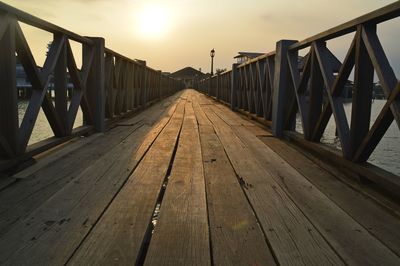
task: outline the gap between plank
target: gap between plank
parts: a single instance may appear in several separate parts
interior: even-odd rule
[[[77,246],[66,261],[64,265],[68,265],[71,260],[75,254],[79,249],[96,226],[110,206],[119,193],[125,185],[129,178],[131,176],[152,146],[157,139],[161,133],[170,122],[176,110],[177,106],[175,104],[174,111],[170,116],[168,120],[168,121],[157,134],[155,138],[151,141],[151,143],[146,149],[139,159],[135,167],[128,173],[127,177],[116,192],[110,201],[105,207],[90,229]],[[129,134],[128,137],[136,131],[136,130]]]
[[[236,176],[237,180],[246,199],[248,203],[251,208],[252,212],[255,217],[257,221],[257,224],[261,230],[264,236],[264,238],[270,250],[274,260],[277,265],[281,265],[280,264],[273,248],[270,242],[267,237],[267,235],[260,223],[259,220],[260,220],[253,206],[250,201],[250,200],[244,190],[245,188],[243,185],[236,170],[233,165],[231,159],[228,154],[226,150],[224,145],[221,145],[223,148],[225,154]],[[209,118],[206,112],[203,111],[205,115],[210,122],[213,128],[214,133],[217,137],[220,143],[222,144],[221,140],[216,131],[214,125]],[[210,109],[211,111],[215,113],[214,111]],[[226,123],[224,120],[223,121]]]
[[[209,204],[209,200],[207,192],[207,187],[206,180],[204,180],[205,183],[204,190],[205,188],[206,209],[207,215],[208,229],[209,237],[210,257],[210,262],[212,266],[214,265],[213,248],[211,234],[211,227],[209,211],[208,204]],[[196,112],[193,113],[195,114],[194,116],[197,124],[197,128],[199,135],[200,148],[201,154],[203,171],[204,175],[204,179],[205,179],[205,171],[204,164],[202,147],[201,142],[200,129],[200,125],[196,115]],[[193,101],[192,97],[191,99],[191,102],[193,110],[194,110]]]
[[[293,198],[279,182],[277,182],[277,184],[293,203],[299,210],[302,214],[321,236],[322,238],[343,263],[346,263],[344,259],[328,240],[325,236],[318,228],[310,218],[304,212]],[[241,179],[240,178],[232,164],[230,159],[224,147],[225,154],[227,155],[228,159],[231,164],[234,171],[242,188],[243,193],[245,194],[247,199],[250,205],[252,206],[247,196],[244,190],[246,187],[246,183],[243,183],[243,180]],[[210,112],[212,112],[224,122],[227,126],[231,128],[232,126],[227,123],[227,121],[223,119],[221,115],[220,115],[211,108],[209,108]],[[232,130],[233,134],[247,147],[247,146],[240,138],[234,130]],[[274,258],[278,264],[279,266],[279,263],[267,239],[268,246],[271,248]],[[257,219],[258,221],[259,219],[255,211],[252,207],[254,213]],[[263,229],[261,225],[260,227],[265,235],[265,236],[267,240],[266,234]],[[217,135],[218,139],[219,139],[218,133]],[[305,178],[301,173],[300,174]],[[206,111],[205,114],[207,115]]]
[[[181,123],[178,135],[174,147],[172,155],[169,164],[163,183],[160,189],[156,204],[153,210],[152,218],[148,224],[144,237],[142,244],[139,250],[139,254],[136,260],[135,265],[144,265],[146,257],[151,241],[153,233],[157,223],[157,218],[161,212],[162,203],[172,169],[178,147],[181,133],[183,125],[183,122]],[[182,122],[186,113],[184,108],[183,115]]]

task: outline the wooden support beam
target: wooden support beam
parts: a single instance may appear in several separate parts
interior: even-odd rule
[[[358,28],[356,46],[355,63],[354,86],[354,90],[352,100],[352,112],[350,132],[350,151],[351,157],[353,157],[369,130],[370,121],[373,86],[374,68],[363,40],[362,41],[361,33],[363,29],[360,25]],[[376,24],[369,29],[376,31]]]
[[[374,123],[370,130],[362,142],[355,155],[353,161],[358,162],[363,162],[367,161],[370,156],[383,137],[389,127],[393,121],[394,117],[392,112],[390,109],[394,101],[399,100],[400,98],[400,82],[398,82],[396,88],[392,91],[390,96]]]
[[[311,70],[309,98],[308,108],[308,125],[307,123],[308,130],[306,131],[305,138],[308,140],[313,140],[311,134],[316,126],[322,110],[322,104],[323,96],[324,84],[321,73],[321,70],[319,66],[318,60],[315,54],[314,42],[311,51]]]
[[[162,86],[162,72],[160,69],[158,72],[158,81],[157,85],[158,95],[158,99],[161,100],[162,98],[162,92],[161,94]]]
[[[349,158],[349,128],[343,104],[343,101],[341,97],[333,97],[331,94],[333,90],[332,88],[335,84],[334,71],[329,55],[330,53],[325,44],[316,42],[314,45],[315,56],[318,61],[320,71],[322,75],[324,82],[326,93],[329,102],[325,105],[331,105],[331,110],[334,115],[337,131],[340,138],[343,156],[346,158]],[[314,139],[314,141],[318,141],[321,139]],[[318,122],[319,124],[321,120],[319,118]],[[320,124],[315,125],[318,127]],[[316,130],[314,127],[314,132]],[[323,114],[319,117],[323,116]]]
[[[141,66],[140,83],[140,88],[139,88],[141,95],[142,99],[141,97],[142,103],[141,101],[142,108],[146,108],[147,102],[148,101],[147,94],[147,70],[146,61],[143,61],[141,60],[139,61],[142,67]]]
[[[64,42],[60,51],[59,55],[54,71],[54,84],[55,102],[55,106],[56,112],[61,122],[62,126],[62,133],[61,137],[68,135],[67,129],[68,127],[68,119],[67,112],[68,107],[67,104],[67,54],[66,43]]]
[[[272,127],[273,135],[277,137],[282,137],[284,128],[286,96],[288,92],[287,90],[287,86],[289,71],[287,59],[288,47],[297,42],[293,40],[282,40],[276,43],[276,49],[275,61],[274,82],[273,102],[272,113]]]
[[[267,57],[266,66],[268,66],[266,70],[267,81],[266,82],[267,90],[265,98],[266,98],[267,105],[265,106],[266,110],[266,114],[265,119],[269,121],[271,120],[272,114],[272,101],[274,85],[274,81],[275,61],[275,55]]]
[[[24,142],[20,145],[22,150],[27,144],[39,111],[40,107],[40,103],[53,132],[56,137],[61,137],[64,135],[63,130],[63,126],[62,122],[57,114],[56,110],[53,104],[53,101],[50,94],[47,93],[48,85],[50,81],[50,76],[54,71],[56,67],[59,56],[61,52],[66,39],[65,35],[59,34],[54,34],[54,39],[43,67],[40,73],[43,81],[43,84],[40,90],[34,90],[28,108],[27,113],[30,117],[25,116],[21,126],[21,139],[24,139]],[[25,124],[27,125],[27,129],[25,131]]]
[[[217,100],[220,98],[221,82],[221,77],[219,73],[217,73],[216,80],[216,89],[215,96]]]
[[[114,57],[110,54],[107,53],[105,59],[105,81],[106,101],[106,118],[113,118],[114,114],[114,110],[113,91],[113,87],[114,71],[113,73],[114,67],[114,63],[113,61]]]
[[[332,98],[340,98],[345,85],[352,70],[355,62],[355,52],[356,38],[354,38],[351,45],[341,66],[338,74],[334,81],[329,93],[332,95]],[[313,139],[317,139],[320,140],[327,125],[332,114],[332,109],[330,103],[324,106],[323,111],[315,128],[313,135]]]
[[[70,45],[68,41],[66,42],[67,50],[67,65],[71,80],[74,85],[74,91],[72,95],[70,105],[68,109],[67,128],[67,135],[71,134],[73,129],[74,123],[75,122],[79,107],[81,105],[83,106],[82,102],[82,98],[86,90],[86,84],[88,76],[91,66],[93,58],[93,49],[91,54],[88,53],[87,52],[83,58],[82,75],[77,68],[73,53]],[[90,112],[88,112],[88,108],[83,107],[82,110],[85,110],[86,116],[87,118],[88,116],[92,117]],[[92,118],[89,119],[92,121]]]
[[[388,100],[391,94],[392,90],[394,90],[398,81],[396,76],[387,58],[376,32],[376,28],[363,26],[362,36],[364,43],[376,72],[385,95]],[[391,110],[398,127],[400,130],[400,99],[395,100],[390,107]]]
[[[19,140],[18,149],[18,153],[22,154],[26,149],[41,107],[42,107],[48,121],[55,136],[63,136],[63,125],[56,112],[51,98],[47,93],[47,89],[50,79],[49,75],[54,72],[57,62],[59,56],[65,41],[65,37],[59,34],[54,36],[54,39],[50,48],[42,70],[40,72],[39,70],[33,56],[28,44],[19,25],[16,23],[16,50],[20,61],[23,66],[28,78],[32,85],[32,95],[30,99],[28,107],[22,120],[18,136]]]
[[[87,37],[94,42],[94,50],[93,65],[90,71],[87,86],[86,93],[89,106],[93,116],[93,124],[96,132],[105,132],[105,88],[104,84],[105,70],[105,62],[104,58],[105,46],[105,42],[104,38],[94,37]],[[84,45],[83,53],[85,54],[91,52],[91,47]]]
[[[0,41],[0,134],[3,145],[0,146],[0,157],[12,157],[16,155],[18,151],[18,111],[17,100],[16,77],[16,60],[15,53],[16,49],[15,38],[15,20],[7,17],[1,20],[1,24],[8,24]]]

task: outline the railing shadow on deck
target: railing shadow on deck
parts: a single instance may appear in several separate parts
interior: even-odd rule
[[[111,122],[126,116],[134,112],[145,108],[154,102],[174,93],[185,86],[181,82],[165,75],[147,66],[145,61],[130,59],[105,47],[105,42],[103,38],[84,37],[64,29],[0,2],[0,172],[17,164],[37,154],[69,140],[73,137],[91,132],[103,132]],[[38,67],[19,23],[21,22],[53,34],[53,40],[42,68]],[[32,86],[32,95],[22,121],[19,126],[16,80],[16,64],[17,60],[21,63]],[[39,114],[40,108],[42,108],[55,137],[47,139],[38,143],[28,146],[34,126]],[[78,69],[69,40],[82,44],[82,68]],[[80,105],[83,113],[84,126],[73,129]],[[67,99],[67,74],[74,87],[71,99]],[[53,75],[55,92],[54,102],[48,90],[50,79]]]
[[[227,104],[234,110],[244,112],[270,127],[275,137],[285,137],[342,166],[355,171],[361,176],[379,184],[399,195],[400,189],[400,179],[395,175],[373,166],[366,162],[394,120],[400,130],[400,84],[381,45],[377,32],[377,25],[400,16],[400,1],[392,4],[301,41],[289,40],[281,40],[276,43],[276,50],[239,65],[234,63],[231,70],[198,82],[198,90]],[[385,94],[386,101],[375,122],[370,126],[371,107],[374,76],[375,71]],[[354,37],[343,62],[339,61],[326,45],[328,41],[354,32]],[[319,143],[332,115],[333,115],[342,151],[330,149]],[[354,86],[352,100],[351,122],[349,123],[344,110],[342,92],[354,67]],[[296,113],[300,115],[303,134],[295,133]],[[309,49],[303,64],[299,64],[299,52],[303,49]]]

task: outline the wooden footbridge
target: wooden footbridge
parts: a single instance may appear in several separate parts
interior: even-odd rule
[[[7,265],[280,265],[400,265],[400,178],[366,162],[393,120],[399,125],[400,111],[399,82],[388,61],[376,33],[376,25],[400,15],[400,2],[396,3],[302,41],[279,41],[276,50],[241,65],[234,65],[231,71],[198,82],[195,89],[184,89],[181,82],[150,68],[142,61],[132,60],[104,47],[104,39],[83,37],[0,3],[0,170],[0,265]],[[23,22],[53,33],[54,40],[43,68],[38,68],[18,22]],[[18,121],[15,69],[17,59],[23,66],[33,86],[33,94],[23,120]],[[371,128],[370,120],[373,74],[375,70],[388,100]],[[40,108],[44,111],[55,137],[32,145],[28,145]],[[340,62],[327,48],[326,43],[332,39],[355,31],[354,39],[344,61]],[[341,91],[354,66],[355,72],[352,119],[349,125],[344,114]],[[341,145],[341,152],[319,143],[328,121],[333,113]],[[69,40],[80,42],[84,46],[82,69],[77,69]],[[84,127],[73,128],[79,105],[84,113]],[[295,116],[299,111],[304,134],[294,132]],[[70,102],[66,96],[67,72],[74,86]],[[298,66],[298,50],[310,47],[302,66]],[[47,91],[51,75],[54,79],[55,100]]]

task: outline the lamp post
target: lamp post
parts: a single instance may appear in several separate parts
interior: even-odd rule
[[[211,76],[213,76],[213,59],[215,55],[215,51],[214,48],[210,51],[211,61]]]

